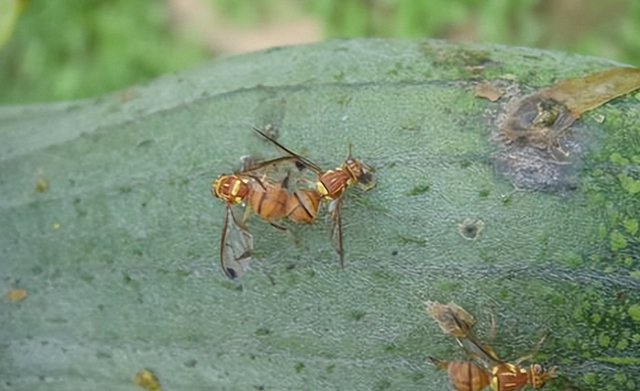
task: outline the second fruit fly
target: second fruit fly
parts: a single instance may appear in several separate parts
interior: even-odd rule
[[[287,204],[287,215],[290,220],[299,223],[312,223],[316,218],[321,200],[328,201],[328,211],[333,222],[332,239],[335,249],[339,256],[341,266],[344,267],[344,252],[341,213],[344,193],[347,188],[356,185],[364,191],[372,189],[376,183],[373,176],[374,168],[352,157],[350,146],[349,154],[343,163],[333,170],[323,170],[318,165],[290,150],[257,128],[253,128],[260,135],[286,153],[290,158],[294,158],[297,165],[310,170],[315,174],[314,188],[304,188],[295,190],[289,197]]]

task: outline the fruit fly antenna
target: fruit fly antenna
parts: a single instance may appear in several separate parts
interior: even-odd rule
[[[352,145],[353,144],[349,143],[348,148],[348,152],[347,161],[351,161],[353,160],[352,151]]]

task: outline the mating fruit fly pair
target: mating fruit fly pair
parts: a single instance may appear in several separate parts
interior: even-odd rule
[[[324,170],[311,161],[293,152],[257,128],[253,128],[257,133],[287,154],[271,160],[246,163],[240,172],[220,175],[211,185],[211,192],[213,196],[226,202],[220,245],[220,262],[223,271],[228,278],[234,279],[243,274],[252,258],[253,239],[244,222],[251,210],[277,228],[286,229],[275,224],[277,220],[285,217],[295,223],[311,223],[316,219],[321,201],[328,201],[328,210],[333,222],[333,242],[340,259],[340,265],[344,266],[341,212],[343,194],[347,187],[357,185],[365,191],[374,187],[373,168],[352,157],[350,146],[348,158],[334,170]],[[289,192],[290,171],[279,181],[274,181],[269,177],[271,172],[285,165],[293,165],[296,171],[310,170],[314,176],[312,181],[304,181],[310,186]],[[245,202],[247,210],[242,220],[238,220],[231,211],[232,205]]]
[[[472,315],[454,303],[444,305],[437,302],[427,301],[426,306],[427,312],[434,318],[445,334],[454,336],[458,343],[471,357],[472,361],[447,361],[431,357],[431,361],[440,369],[446,369],[453,387],[458,391],[479,391],[490,385],[494,391],[517,391],[529,385],[535,388],[542,388],[550,378],[555,377],[555,367],[547,369],[536,363],[532,363],[528,368],[520,365],[523,361],[531,359],[533,353],[524,356],[512,363],[506,362],[498,358],[496,354],[490,346],[479,342],[473,329],[475,321]],[[546,335],[533,350],[537,350],[546,339]],[[493,335],[495,325],[492,317],[492,328],[491,332]]]

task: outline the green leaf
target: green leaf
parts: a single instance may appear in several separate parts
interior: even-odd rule
[[[621,173],[618,177],[622,186],[624,190],[628,192],[629,194],[634,195],[640,192],[640,180],[636,180],[626,175],[622,174]]]
[[[629,275],[640,267],[638,241],[629,237],[621,260],[610,253],[611,232],[626,232],[639,201],[615,182],[634,167],[610,161],[611,150],[623,156],[637,156],[640,102],[620,98],[593,111],[608,116],[604,123],[587,120],[566,135],[580,149],[561,164],[527,171],[527,154],[515,156],[524,166],[509,165],[496,157],[504,146],[495,137],[495,122],[508,98],[493,102],[474,96],[472,88],[479,78],[509,78],[525,91],[614,66],[605,60],[520,48],[486,45],[450,44],[438,41],[350,40],[283,48],[218,60],[183,74],[166,76],[144,86],[90,100],[0,108],[0,275],[5,288],[26,289],[26,299],[0,302],[0,379],[13,390],[135,389],[131,379],[146,368],[157,376],[164,390],[325,390],[441,390],[449,387],[446,373],[426,364],[429,355],[451,361],[466,356],[423,311],[423,300],[454,301],[477,317],[479,334],[486,334],[492,308],[497,316],[496,336],[490,344],[501,358],[512,362],[529,351],[547,330],[552,334],[534,361],[561,367],[582,391],[599,390],[614,382],[613,373],[637,376],[637,363],[605,359],[640,356],[637,343],[624,347],[599,336],[637,335],[637,326],[622,315],[621,303],[640,303],[640,281]],[[218,268],[218,254],[224,205],[210,196],[211,179],[236,167],[242,155],[277,156],[281,153],[255,135],[250,127],[274,125],[280,142],[326,168],[334,168],[345,159],[351,142],[354,156],[376,167],[377,187],[367,192],[348,189],[342,210],[346,266],[341,270],[331,242],[331,222],[321,216],[311,227],[286,224],[290,234],[274,229],[254,215],[248,220],[257,258],[239,282],[228,281]],[[464,240],[458,226],[469,219],[483,221],[484,228],[474,241]],[[555,380],[546,389],[563,389],[562,380]]]
[[[0,0],[0,50],[11,36],[16,22],[22,10],[26,4],[26,0]]]

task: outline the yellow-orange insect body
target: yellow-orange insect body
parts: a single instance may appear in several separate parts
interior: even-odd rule
[[[495,352],[488,344],[479,342],[474,331],[475,320],[473,316],[459,306],[453,303],[443,305],[437,302],[426,301],[427,311],[439,325],[445,334],[454,335],[459,345],[473,358],[473,363],[468,364],[452,364],[458,361],[448,362],[441,360],[431,359],[438,367],[450,369],[462,379],[465,372],[469,374],[466,380],[471,380],[473,375],[477,377],[477,382],[469,382],[474,386],[482,384],[483,375],[478,373],[471,365],[478,367],[488,377],[491,388],[495,391],[518,391],[528,385],[534,388],[542,388],[550,378],[555,377],[555,366],[547,369],[541,365],[534,363],[528,367],[524,367],[519,364],[531,358],[533,353],[524,356],[512,363],[506,362],[499,359]],[[450,376],[454,385],[458,391],[464,391],[458,388],[450,370]],[[545,341],[547,334],[537,345],[536,350]],[[466,383],[461,380],[461,388]],[[471,388],[464,388],[465,391],[471,390]],[[492,330],[494,325],[492,317]],[[476,391],[480,389],[472,389]]]
[[[249,178],[244,178],[235,174],[222,174],[212,183],[211,192],[214,197],[219,198],[226,202],[231,204],[243,202],[249,194],[251,190],[251,187],[249,183]]]
[[[320,174],[316,183],[316,188],[322,196],[330,200],[340,197],[352,179],[348,172],[344,171],[341,167],[334,170],[325,171]]]
[[[528,368],[524,368],[518,365],[509,363],[503,363],[492,368],[491,386],[494,391],[516,391],[521,389],[528,384],[534,388],[540,388],[544,386],[548,380],[554,376],[555,368],[548,370],[538,364],[531,364]]]
[[[482,368],[470,361],[445,361],[434,358],[430,358],[438,368],[446,369],[452,385],[457,391],[481,391],[490,384],[489,374]]]
[[[246,169],[238,173],[220,175],[211,183],[211,192],[214,197],[222,200],[226,205],[223,220],[223,225],[220,243],[220,261],[221,267],[227,277],[234,279],[242,275],[247,269],[252,258],[253,248],[253,240],[244,223],[248,214],[240,221],[236,218],[231,210],[232,205],[245,202],[248,207],[246,211],[252,210],[262,218],[274,225],[273,221],[286,216],[288,195],[285,189],[288,176],[280,183],[276,184],[264,181],[255,176],[256,172],[287,160],[292,161],[292,158],[286,157],[253,164],[251,168]]]
[[[248,195],[247,202],[250,208],[262,218],[270,222],[286,216],[287,212],[287,204],[288,194],[281,184],[274,184],[258,182],[257,184],[251,187]]]
[[[312,223],[316,218],[319,208],[320,202],[323,196],[320,192],[315,189],[300,189],[289,195],[286,206],[286,214],[288,219],[295,223]]]
[[[340,258],[340,264],[344,268],[344,257],[342,233],[341,208],[345,189],[356,184],[365,191],[369,190],[376,185],[372,173],[374,169],[355,159],[351,155],[351,145],[349,149],[349,154],[346,160],[336,169],[324,171],[314,163],[290,150],[269,136],[259,129],[253,128],[264,138],[285,152],[294,159],[299,167],[308,169],[314,172],[316,176],[314,190],[300,190],[289,196],[287,203],[287,215],[292,221],[302,223],[311,223],[316,217],[320,201],[324,200],[329,201],[328,211],[333,221],[333,244]]]

